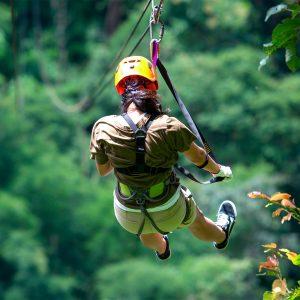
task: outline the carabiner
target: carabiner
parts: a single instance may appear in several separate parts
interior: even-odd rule
[[[158,59],[159,57],[159,41],[156,39],[152,39],[150,42],[150,56],[152,60],[153,67],[156,68]]]
[[[150,26],[150,39],[152,40],[154,39],[153,36],[153,25],[155,25],[159,24],[160,25],[159,36],[158,34],[158,39],[155,39],[156,40],[160,43],[164,35],[165,27],[165,26],[162,20],[159,20],[158,23],[154,23],[150,21],[149,28]]]

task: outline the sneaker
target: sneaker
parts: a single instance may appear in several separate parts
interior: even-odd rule
[[[225,233],[226,237],[224,241],[220,243],[214,243],[214,247],[218,249],[223,249],[227,246],[231,232],[236,220],[237,214],[236,208],[234,203],[228,200],[226,200],[221,203],[217,215],[217,221],[214,223],[218,226],[222,228]]]
[[[163,254],[159,254],[156,250],[156,256],[161,260],[165,260],[169,258],[170,258],[171,254],[171,251],[170,250],[168,237],[169,236],[165,235],[162,237],[165,239],[166,243],[166,249],[164,253]]]

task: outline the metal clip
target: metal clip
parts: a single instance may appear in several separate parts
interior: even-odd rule
[[[162,8],[162,4],[161,6],[155,6],[152,13],[151,20],[153,24],[157,24],[159,21],[160,16]]]
[[[160,1],[159,5],[154,6],[154,1],[152,1],[153,4],[152,9],[152,13],[150,17],[149,27],[150,31],[150,38],[152,41],[153,37],[153,25],[160,24],[160,28],[159,39],[158,39],[160,42],[164,34],[164,25],[162,21],[161,22],[160,17],[163,5],[163,0],[160,0]]]

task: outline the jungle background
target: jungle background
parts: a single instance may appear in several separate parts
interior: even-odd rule
[[[183,180],[190,188],[201,209],[214,220],[221,200],[230,199],[237,204],[238,217],[229,247],[223,252],[216,251],[211,244],[198,241],[185,229],[171,233],[170,240],[173,253],[171,261],[159,262],[151,251],[144,249],[136,237],[123,230],[117,223],[113,215],[112,194],[115,182],[112,175],[102,178],[96,173],[94,162],[89,160],[89,142],[91,127],[96,120],[105,115],[119,113],[120,99],[114,89],[112,78],[113,72],[107,70],[135,23],[146,1],[112,0],[14,0],[14,23],[11,17],[10,0],[0,0],[0,288],[0,300],[71,299],[203,299],[216,300],[261,299],[264,289],[269,288],[271,279],[256,276],[259,262],[265,258],[260,245],[275,241],[294,251],[299,250],[299,234],[294,220],[281,226],[279,219],[273,219],[261,201],[248,200],[247,193],[254,190],[267,192],[285,191],[299,198],[300,73],[291,73],[285,64],[283,52],[279,52],[266,67],[258,72],[258,63],[263,57],[262,44],[268,42],[273,28],[282,16],[273,16],[268,23],[263,22],[268,7],[281,3],[277,1],[254,0],[166,0],[161,18],[166,24],[166,33],[161,45],[161,57],[187,106],[213,148],[220,163],[232,166],[234,178],[231,182],[202,186]],[[163,82],[159,79],[163,108],[170,108],[172,114],[182,120],[178,108]],[[149,19],[149,9],[136,35],[129,44],[123,56],[127,55],[145,28]],[[92,106],[82,112],[76,110],[79,102],[94,94]],[[292,286],[300,276],[286,264],[284,271]],[[149,35],[134,53],[149,56]],[[109,86],[99,93],[106,72]],[[208,175],[198,170],[198,175],[206,178]]]

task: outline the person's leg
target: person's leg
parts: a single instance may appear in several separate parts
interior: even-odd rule
[[[140,235],[140,239],[144,246],[148,248],[156,251],[160,254],[162,254],[166,251],[166,247],[167,245],[165,239],[164,239],[162,234],[158,233],[152,233],[148,234],[142,234]]]
[[[189,230],[191,231],[193,235],[199,239],[204,241],[220,243],[224,241],[226,237],[225,232],[211,220],[209,218],[205,217],[201,210],[197,207],[196,211],[197,215],[195,221],[189,226]]]

